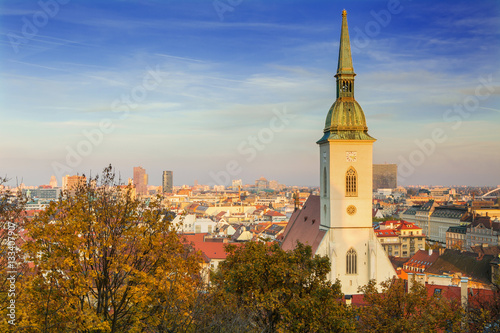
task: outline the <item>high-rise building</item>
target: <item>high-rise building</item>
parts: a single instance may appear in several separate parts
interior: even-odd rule
[[[393,189],[397,188],[397,164],[373,164],[373,190],[376,191],[379,189]]]
[[[71,176],[67,175],[62,177],[62,188],[63,190],[67,190],[74,191],[78,186],[83,185],[86,183],[86,177],[77,175]]]
[[[268,188],[269,184],[268,180],[262,176],[262,177],[255,181],[255,186],[260,189],[264,189]]]
[[[133,176],[134,184],[136,189],[136,193],[139,195],[147,195],[148,176],[145,169],[141,167],[134,167],[133,170]]]
[[[49,185],[54,188],[58,186],[57,181],[57,179],[55,175],[52,175],[50,180]]]
[[[171,171],[163,171],[162,178],[162,189],[163,193],[172,193],[173,191],[173,172]]]
[[[282,247],[287,250],[296,246],[297,242],[312,245],[314,253],[328,256],[331,261],[331,269],[328,276],[331,281],[340,280],[343,293],[347,295],[358,293],[358,288],[374,280],[377,284],[396,275],[395,271],[383,248],[377,239],[372,227],[372,164],[373,144],[376,140],[368,134],[368,128],[363,110],[354,97],[354,76],[346,14],[345,9],[342,13],[342,23],[338,65],[336,76],[336,100],[327,114],[323,136],[318,142],[320,149],[320,196],[310,196],[302,209],[296,211],[289,221],[290,228],[284,236]]]

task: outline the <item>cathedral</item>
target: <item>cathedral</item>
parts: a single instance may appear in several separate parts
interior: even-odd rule
[[[355,87],[354,81],[355,75],[353,68],[347,21],[345,9],[342,13],[342,22],[336,83],[336,100],[328,112],[322,138],[318,142],[320,149],[320,195],[309,197],[303,208],[294,212],[285,231],[282,246],[286,250],[293,249],[298,242],[311,245],[315,254],[326,255],[331,259],[331,269],[329,277],[330,281],[341,280],[342,292],[347,295],[358,294],[358,288],[365,285],[372,279],[379,283],[396,275],[394,268],[376,237],[372,227],[372,164],[373,144],[376,140],[368,134],[368,128],[363,110],[354,97]]]

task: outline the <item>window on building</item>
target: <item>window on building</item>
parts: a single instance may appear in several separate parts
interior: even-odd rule
[[[357,255],[356,251],[352,248],[348,250],[346,256],[346,274],[357,274]]]
[[[324,168],[323,177],[323,193],[324,197],[327,197],[327,176],[326,167]]]
[[[347,171],[346,174],[346,196],[349,197],[355,197],[358,195],[357,190],[357,173],[355,169],[351,166]]]

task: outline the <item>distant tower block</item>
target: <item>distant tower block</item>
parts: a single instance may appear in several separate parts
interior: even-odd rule
[[[50,180],[49,185],[54,188],[57,187],[58,187],[57,179],[55,175],[52,175]]]
[[[165,193],[172,193],[173,191],[173,172],[171,171],[163,171],[162,176],[162,192]]]
[[[393,189],[397,188],[397,164],[373,164],[373,190],[376,191],[383,188],[388,189]]]
[[[139,195],[147,195],[148,176],[146,173],[145,169],[141,167],[134,167],[133,170],[133,176],[134,184],[136,188],[136,193]]]

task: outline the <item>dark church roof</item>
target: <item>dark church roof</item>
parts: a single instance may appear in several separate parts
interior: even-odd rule
[[[283,250],[291,250],[295,248],[298,241],[299,242],[311,246],[313,253],[315,253],[326,232],[319,229],[320,223],[320,197],[318,196],[310,195],[301,210],[296,210],[292,215],[285,230],[284,239],[281,246]]]

